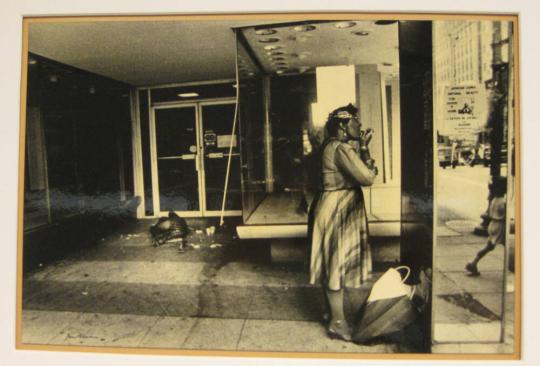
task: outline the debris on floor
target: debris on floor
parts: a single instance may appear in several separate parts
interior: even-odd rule
[[[170,241],[174,239],[185,238],[188,234],[189,230],[185,219],[179,216],[174,212],[170,211],[167,217],[160,217],[158,221],[153,225],[151,225],[149,230],[151,235],[152,239],[153,246],[157,247]]]
[[[171,239],[166,242],[170,243],[175,243],[182,242],[185,240],[182,238],[173,238],[175,239]]]
[[[207,236],[210,236],[215,234],[215,228],[216,230],[215,226],[211,226],[206,228],[206,232]]]

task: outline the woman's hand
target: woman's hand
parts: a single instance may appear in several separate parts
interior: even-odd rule
[[[367,148],[373,136],[373,130],[370,128],[368,128],[368,129],[360,131],[360,136],[359,138],[360,146],[363,147]]]
[[[371,158],[369,160],[365,162],[367,167],[376,175],[378,175],[378,169],[375,165],[375,160]]]
[[[361,158],[369,169],[376,175],[378,174],[378,170],[375,164],[375,160],[371,158],[371,155],[368,146],[373,136],[373,131],[370,127],[368,129],[360,131],[359,143],[360,153]]]

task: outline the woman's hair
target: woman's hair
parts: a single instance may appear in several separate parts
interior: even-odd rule
[[[333,111],[329,114],[328,119],[326,123],[326,129],[328,136],[335,136],[339,128],[348,122],[352,117],[356,116],[358,112],[358,108],[351,104],[338,108]]]

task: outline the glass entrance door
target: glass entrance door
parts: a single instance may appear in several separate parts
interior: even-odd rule
[[[169,211],[174,211],[184,216],[219,216],[221,213],[230,147],[232,146],[227,195],[225,206],[225,215],[241,215],[240,158],[237,133],[232,135],[235,104],[234,100],[207,102],[198,102],[186,104],[159,106],[153,107],[153,118],[151,122],[152,144],[152,170],[154,215],[163,216]]]
[[[183,212],[189,216],[197,216],[201,213],[199,160],[197,117],[197,108],[196,104],[171,107],[155,107],[153,123],[154,141],[153,151],[154,153],[152,174],[154,191],[153,196],[155,214],[160,214],[169,211]]]
[[[205,102],[200,104],[201,128],[203,147],[204,185],[205,215],[212,216],[221,214],[229,156],[229,152],[231,159],[229,169],[229,175],[226,200],[224,209],[226,215],[241,215],[240,157],[238,143],[238,125],[233,136],[232,131],[235,108],[235,101],[219,102]]]

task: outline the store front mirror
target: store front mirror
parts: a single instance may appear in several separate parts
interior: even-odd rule
[[[237,29],[237,62],[239,86],[239,115],[241,141],[243,195],[243,224],[237,228],[240,238],[268,239],[273,259],[289,260],[299,247],[309,252],[308,218],[319,182],[320,147],[325,139],[325,124],[331,111],[351,103],[358,107],[361,128],[374,131],[369,150],[379,172],[372,186],[362,188],[369,227],[374,279],[399,262],[411,267],[410,283],[418,283],[420,270],[431,268],[432,230],[432,110],[425,98],[431,96],[431,22],[410,22],[361,20],[347,21],[340,20],[287,23]],[[414,334],[403,341],[417,352],[424,352],[430,348],[430,312],[426,309],[415,324]],[[346,305],[351,311],[361,308],[366,293],[365,288],[358,291],[348,291]],[[430,303],[429,293],[425,292],[425,305]],[[280,257],[274,253],[286,253],[287,258]],[[305,260],[307,252],[299,259]]]
[[[329,113],[336,108],[351,103],[358,106],[363,129],[371,128],[375,133],[371,143],[371,153],[377,163],[380,173],[374,186],[367,189],[366,205],[372,221],[386,221],[395,223],[394,234],[399,233],[400,203],[400,116],[398,22],[378,26],[375,21],[320,21],[284,23],[237,29],[237,57],[240,94],[239,105],[241,130],[243,145],[243,218],[246,225],[289,224],[303,224],[307,222],[308,208],[313,197],[317,181],[314,177],[315,153],[324,140],[324,125]]]
[[[512,22],[476,21],[433,21],[434,121],[436,133],[435,195],[436,209],[435,228],[436,240],[434,255],[433,339],[436,344],[453,342],[466,343],[498,342],[507,346],[501,352],[511,352],[513,345],[514,228],[513,224],[515,200],[514,137],[514,114],[512,34]]]

